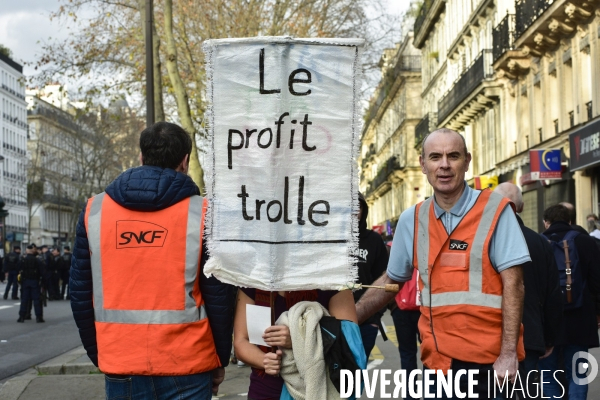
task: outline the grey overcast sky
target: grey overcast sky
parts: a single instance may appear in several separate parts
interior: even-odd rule
[[[58,0],[0,0],[0,43],[9,48],[13,53],[13,58],[20,63],[27,61],[31,62],[35,60],[36,54],[40,53],[42,43],[51,39],[65,39],[68,35],[68,30],[63,26],[61,27],[57,21],[49,21],[49,13],[56,10],[60,4]],[[399,14],[407,9],[409,5],[409,0],[387,0],[389,12],[395,14]],[[25,66],[24,73],[28,76],[34,72],[32,68]]]

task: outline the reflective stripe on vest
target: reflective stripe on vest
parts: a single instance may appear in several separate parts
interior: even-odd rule
[[[198,196],[190,196],[186,236],[185,273],[185,292],[181,294],[185,297],[185,310],[126,310],[104,309],[102,270],[101,237],[101,215],[103,201],[106,196],[105,192],[93,197],[87,221],[87,232],[91,257],[94,305],[95,318],[97,322],[123,323],[134,324],[176,324],[197,322],[206,318],[204,303],[198,308],[192,294],[199,269],[198,264],[200,257],[200,249],[202,226],[203,198]]]
[[[502,296],[482,293],[483,275],[483,255],[485,242],[494,220],[495,215],[503,197],[498,195],[491,195],[484,209],[481,220],[477,228],[476,234],[470,250],[469,283],[469,292],[454,292],[438,293],[431,295],[430,291],[428,270],[433,266],[429,264],[429,225],[430,209],[433,205],[433,196],[424,201],[419,208],[418,217],[418,229],[415,235],[417,242],[417,261],[420,277],[423,283],[422,298],[422,305],[428,307],[459,305],[474,305],[501,309]]]

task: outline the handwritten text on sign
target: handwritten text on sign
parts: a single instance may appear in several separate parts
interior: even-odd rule
[[[356,191],[356,167],[352,158],[358,146],[355,117],[356,95],[357,40],[345,45],[288,40],[271,42],[267,39],[248,41],[223,40],[211,41],[207,55],[212,74],[208,92],[212,101],[211,139],[212,165],[208,197],[211,203],[209,249],[211,256],[207,269],[223,280],[247,286],[278,290],[328,286],[324,279],[339,283],[346,282],[353,274],[349,248],[352,244],[352,193]]]

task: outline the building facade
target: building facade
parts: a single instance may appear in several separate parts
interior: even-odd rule
[[[365,122],[362,134],[362,146],[359,158],[360,178],[360,189],[369,205],[368,225],[394,226],[401,212],[426,197],[426,182],[419,165],[418,153],[415,147],[415,127],[421,118],[421,56],[412,44],[412,33],[410,33],[394,48],[385,50],[380,61],[382,79],[374,94],[365,116]]]
[[[600,88],[597,81],[600,77],[598,38],[600,14],[589,2],[560,0],[425,0],[419,6],[414,28],[414,46],[421,50],[423,67],[423,118],[417,128],[417,141],[434,128],[449,127],[464,135],[474,160],[466,179],[473,186],[484,178],[516,183],[524,190],[525,210],[522,216],[527,226],[538,231],[543,229],[541,218],[544,208],[565,200],[575,204],[578,213],[577,222],[583,224],[588,213],[598,213],[600,151],[596,134],[600,129],[600,125],[594,125],[600,110],[597,104]],[[530,162],[530,150],[560,150],[559,167],[552,179],[542,179]]]
[[[28,184],[30,191],[28,206],[30,239],[37,244],[58,245],[72,244],[79,215],[87,199],[103,191],[107,184],[123,170],[114,152],[114,145],[101,129],[102,125],[100,111],[89,113],[80,109],[80,104],[69,101],[67,93],[58,85],[49,85],[40,90],[28,90],[27,95],[29,131],[28,151],[29,155],[28,172]]]
[[[5,253],[11,250],[13,245],[18,245],[27,240],[26,236],[28,223],[27,200],[27,137],[28,131],[25,95],[25,88],[23,82],[22,66],[4,54],[0,53],[0,101],[2,117],[0,121],[2,146],[0,150],[0,193],[5,203],[4,208],[9,214],[0,222],[3,226],[1,232],[1,248]]]

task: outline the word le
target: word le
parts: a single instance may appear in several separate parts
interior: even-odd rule
[[[288,207],[289,187],[289,178],[285,177],[283,204],[278,200],[272,200],[267,204],[265,213],[268,221],[274,223],[279,222],[283,216],[284,224],[290,224],[294,223],[289,217]],[[228,169],[233,169],[233,152],[249,147],[252,135],[259,129],[245,129],[245,135],[242,131],[235,129],[228,129]],[[299,91],[293,85],[297,83],[307,84],[312,82],[311,72],[306,69],[300,68],[291,72],[288,79],[288,91],[295,96],[306,96],[311,94],[311,90]],[[247,200],[249,194],[245,185],[241,185],[241,192],[236,195],[242,200],[242,215],[245,221],[261,220],[261,208],[267,200],[255,199],[255,216],[248,215]],[[313,214],[330,214],[330,203],[324,200],[316,200],[309,206],[307,216],[312,225],[322,227],[328,224],[328,220],[314,221]],[[263,47],[259,54],[259,79],[260,83],[259,94],[266,95],[280,93],[282,89],[265,89],[264,60],[265,51]],[[265,127],[255,136],[257,146],[262,149],[270,148],[273,141],[273,130],[269,127]],[[305,225],[304,215],[304,176],[300,176],[298,196],[297,221],[298,225]],[[307,152],[316,150],[316,146],[309,146],[308,141],[308,126],[313,124],[306,113],[303,120],[299,122],[302,127],[302,149]],[[281,148],[281,128],[285,122],[284,118],[290,116],[289,112],[283,112],[275,123],[275,136],[276,148]],[[289,149],[293,149],[295,129],[291,128],[290,132]],[[298,123],[297,119],[291,119],[289,124],[294,125]],[[325,209],[315,209],[322,204]],[[239,139],[234,141],[234,135]],[[305,76],[298,77],[301,73]]]

